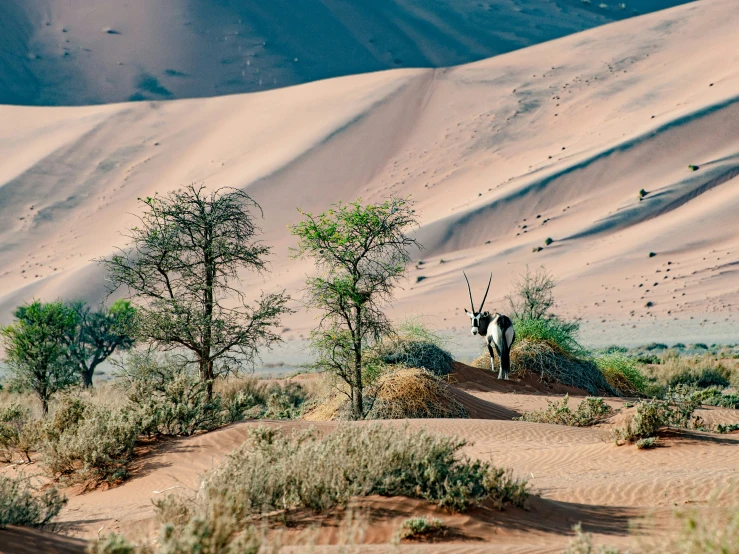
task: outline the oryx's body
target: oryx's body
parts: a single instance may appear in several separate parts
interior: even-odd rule
[[[482,312],[492,278],[491,276],[485,296],[479,310],[475,311],[470,285],[465,273],[473,312],[465,311],[471,319],[472,326],[471,331],[473,335],[480,335],[485,337],[486,343],[491,359],[491,369],[495,368],[493,349],[497,351],[500,362],[499,379],[508,379],[510,368],[510,350],[515,340],[515,331],[512,321],[506,316],[498,313]]]

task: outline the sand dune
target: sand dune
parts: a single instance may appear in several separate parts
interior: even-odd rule
[[[631,2],[601,2],[591,5],[575,0],[556,0],[544,3],[532,0],[451,1],[391,0],[305,0],[299,3],[277,0],[271,2],[222,0],[154,0],[129,2],[123,10],[115,0],[98,0],[84,7],[67,0],[9,0],[0,4],[0,104],[45,105],[82,105],[138,100],[156,100],[224,95],[270,89],[338,76],[405,67],[440,67],[470,62],[556,38],[634,15],[681,4],[689,0],[642,0]]]
[[[119,233],[133,223],[137,197],[170,190],[189,182],[246,188],[265,209],[264,237],[275,249],[268,281],[246,276],[245,288],[298,290],[310,266],[289,259],[286,225],[297,220],[296,207],[316,211],[339,199],[375,200],[391,192],[416,198],[422,224],[417,233],[426,249],[394,306],[395,316],[421,312],[440,328],[466,328],[464,284],[459,275],[464,267],[479,290],[490,270],[497,276],[487,306],[499,309],[515,275],[528,264],[545,264],[559,279],[560,313],[584,318],[591,333],[603,329],[605,342],[645,340],[675,318],[689,336],[729,335],[738,299],[735,285],[738,255],[735,187],[739,165],[737,38],[738,6],[730,0],[708,0],[620,22],[466,66],[439,70],[410,69],[348,77],[255,94],[192,100],[68,108],[0,107],[4,125],[0,132],[0,311],[7,322],[11,308],[29,298],[82,297],[94,301],[102,296],[103,279],[93,260],[125,242]],[[312,325],[312,315],[302,311],[293,318],[287,338],[296,338]],[[555,242],[538,253],[531,252],[549,237]],[[642,187],[649,193],[641,203],[636,194]]]

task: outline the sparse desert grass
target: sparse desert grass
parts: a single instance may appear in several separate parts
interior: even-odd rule
[[[376,494],[384,496],[405,496],[427,500],[452,511],[462,511],[487,499],[500,508],[507,504],[522,505],[527,496],[526,483],[512,478],[508,472],[492,467],[488,464],[460,457],[459,452],[465,441],[400,427],[376,425],[344,425],[321,439],[312,431],[295,432],[289,437],[278,430],[261,428],[252,431],[243,445],[228,457],[225,463],[205,478],[195,509],[203,513],[228,513],[241,523],[266,512],[304,508],[323,513],[345,504],[351,498]]]
[[[637,449],[650,449],[655,447],[657,439],[656,437],[649,437],[647,438],[643,438],[636,441],[636,445]]]
[[[650,370],[655,378],[663,384],[673,386],[681,384],[693,385],[700,388],[704,388],[714,386],[725,387],[739,384],[739,371],[737,371],[736,364],[728,364],[714,354],[709,352],[699,355],[684,355],[673,349],[662,352],[658,359],[659,363],[651,366]]]
[[[448,528],[441,519],[435,518],[429,518],[425,517],[415,517],[404,520],[401,525],[399,530],[398,537],[402,540],[421,540],[425,538],[437,536],[442,536],[448,533]]]
[[[613,413],[612,408],[605,403],[602,398],[587,397],[581,401],[574,412],[569,407],[569,395],[565,396],[560,402],[547,401],[548,407],[539,411],[529,412],[517,419],[522,421],[581,427],[591,426],[603,421]]]
[[[18,477],[11,477],[4,475],[0,475],[0,530],[9,525],[15,525],[41,527],[48,525],[58,514],[67,501],[54,487],[41,492],[31,483],[30,479],[22,475]]]
[[[648,378],[644,372],[643,366],[633,358],[627,356],[620,352],[612,352],[599,355],[594,358],[595,363],[611,387],[621,396],[660,396],[662,392],[661,388],[653,380]]]

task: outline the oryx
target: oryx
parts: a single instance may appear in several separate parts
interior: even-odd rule
[[[510,350],[515,338],[515,332],[513,324],[510,318],[498,313],[482,312],[492,279],[492,272],[485,295],[479,309],[475,311],[470,284],[465,272],[463,273],[467,282],[472,312],[465,310],[471,321],[471,331],[473,335],[479,334],[485,337],[486,343],[491,359],[491,367],[494,371],[495,366],[494,362],[493,345],[498,354],[500,361],[499,379],[508,379],[510,367]]]

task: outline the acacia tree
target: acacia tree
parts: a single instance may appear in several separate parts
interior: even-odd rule
[[[8,366],[13,382],[19,389],[34,391],[41,401],[44,417],[48,412],[48,404],[53,395],[62,390],[77,383],[79,378],[72,363],[67,359],[64,341],[64,333],[75,323],[70,312],[61,302],[45,303],[35,301],[30,304],[18,307],[14,313],[16,322],[0,330],[0,334],[5,352],[4,361]]]
[[[538,320],[546,318],[554,303],[553,290],[556,286],[557,282],[544,266],[540,266],[533,273],[527,264],[525,273],[521,275],[514,284],[515,295],[507,295],[512,317],[518,320]]]
[[[239,189],[223,188],[208,193],[203,186],[192,185],[163,197],[156,196],[140,199],[146,208],[139,225],[129,230],[130,247],[102,262],[107,266],[109,277],[115,287],[126,286],[132,296],[147,301],[138,309],[137,326],[138,335],[164,350],[181,349],[189,351],[198,367],[201,379],[208,382],[208,395],[212,394],[212,379],[228,372],[232,366],[252,362],[260,345],[269,345],[281,339],[271,329],[279,324],[280,316],[290,311],[286,306],[288,298],[284,293],[264,294],[250,307],[239,287],[239,270],[246,269],[263,272],[270,249],[256,239],[259,230],[254,223],[252,212],[262,208],[248,195]]]
[[[94,311],[83,301],[69,303],[66,307],[70,312],[72,324],[67,326],[64,335],[67,356],[76,367],[86,388],[92,386],[92,379],[97,366],[118,350],[129,350],[135,342],[133,337],[136,311],[128,300],[117,300],[109,308],[103,307]]]
[[[392,197],[379,204],[364,206],[357,202],[347,204],[339,203],[327,211],[318,215],[302,212],[305,221],[291,227],[291,232],[299,238],[295,256],[313,258],[319,274],[306,280],[307,304],[323,312],[318,328],[312,334],[312,343],[319,356],[318,366],[337,375],[349,386],[353,417],[360,420],[365,414],[363,395],[363,351],[369,342],[391,332],[392,328],[383,310],[385,304],[391,299],[393,289],[405,272],[412,247],[421,248],[416,240],[406,235],[408,230],[418,224],[409,200]]]

